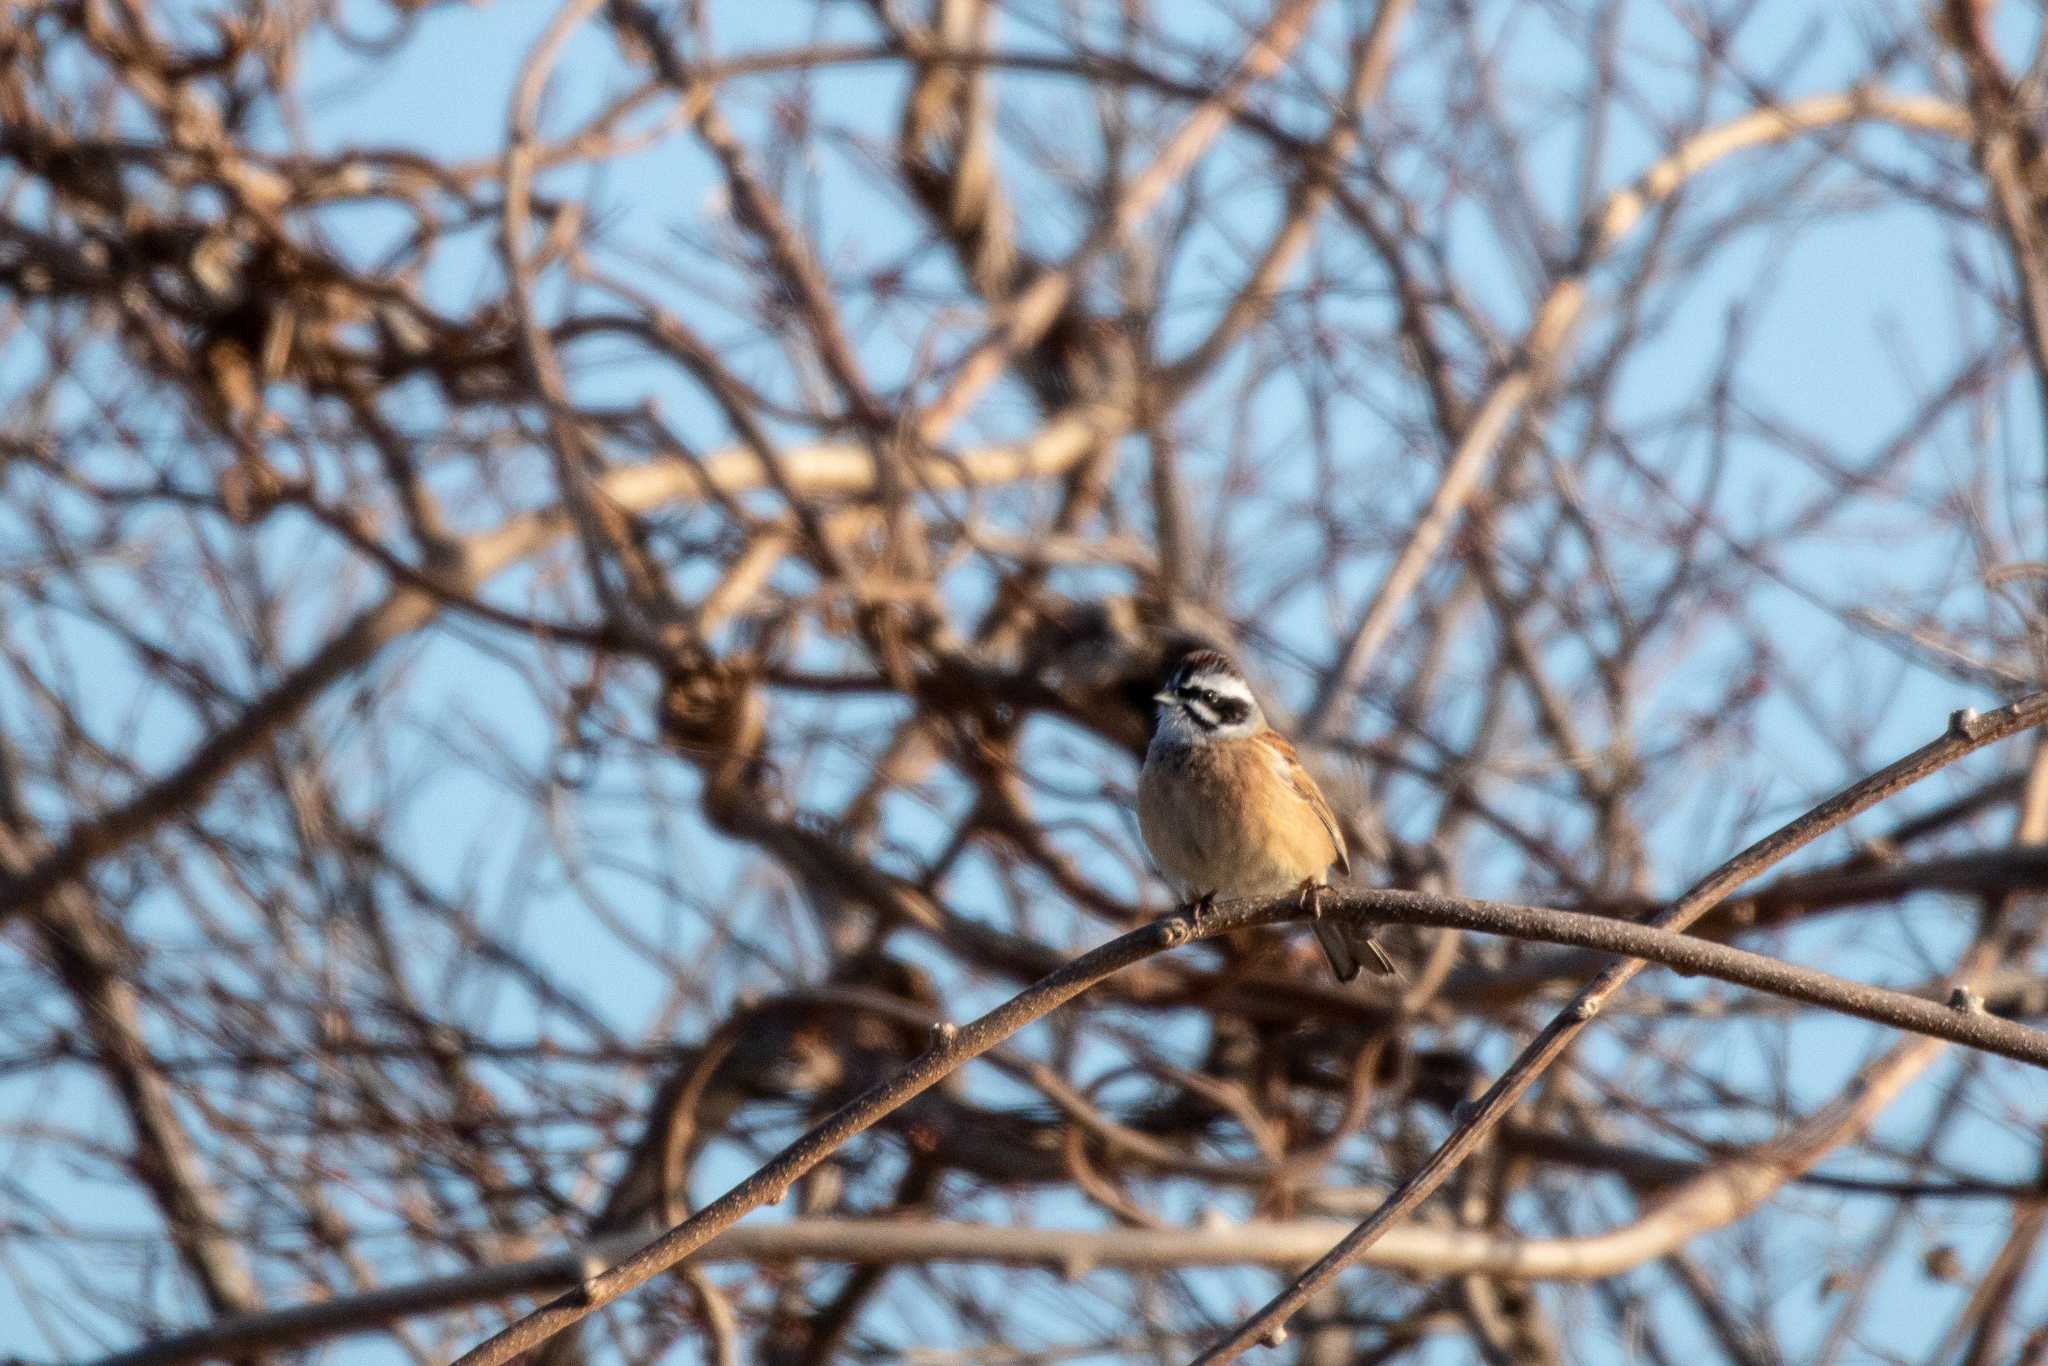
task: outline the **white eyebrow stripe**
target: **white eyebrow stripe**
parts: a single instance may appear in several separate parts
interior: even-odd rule
[[[1223,697],[1232,698],[1250,704],[1253,700],[1248,684],[1239,677],[1217,673],[1197,674],[1188,681],[1188,686],[1205,687]]]

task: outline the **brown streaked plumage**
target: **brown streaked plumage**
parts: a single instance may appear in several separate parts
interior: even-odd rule
[[[1326,885],[1330,867],[1349,873],[1348,853],[1341,828],[1328,803],[1287,739],[1269,728],[1247,684],[1223,655],[1204,649],[1183,657],[1159,695],[1160,717],[1139,781],[1138,814],[1141,833],[1159,868],[1187,901],[1199,905],[1213,899],[1273,895],[1296,890],[1311,898]],[[1393,972],[1391,962],[1360,926],[1317,916],[1314,931],[1340,981],[1356,977],[1362,956],[1381,972]]]

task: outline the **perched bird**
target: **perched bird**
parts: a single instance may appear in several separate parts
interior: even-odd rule
[[[1298,891],[1314,912],[1313,929],[1339,982],[1357,976],[1362,958],[1381,973],[1395,973],[1394,965],[1361,925],[1321,916],[1319,900],[1331,867],[1350,872],[1345,839],[1326,799],[1288,741],[1269,726],[1246,680],[1225,656],[1213,649],[1197,649],[1181,657],[1157,695],[1158,719],[1139,780],[1138,815],[1141,834],[1160,870],[1198,914],[1214,901]]]

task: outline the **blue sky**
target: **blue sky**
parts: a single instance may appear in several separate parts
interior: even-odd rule
[[[1663,332],[1632,359],[1620,400],[1631,417],[1651,418],[1711,386],[1730,324],[1746,330],[1740,387],[1762,413],[1862,450],[1888,438],[1914,403],[1908,377],[1934,382],[1959,353],[1986,340],[1981,318],[1955,306],[1944,262],[1958,250],[1996,273],[1984,241],[1956,241],[1921,211],[1856,209],[1791,238],[1760,225],[1672,296]],[[491,900],[480,917],[505,926],[625,1028],[648,1020],[664,1003],[670,983],[617,939],[560,929],[550,915],[567,890],[529,876],[540,835],[518,794],[484,777],[484,736],[510,765],[542,770],[555,739],[525,674],[537,657],[469,625],[447,624],[385,651],[370,676],[405,680],[407,717],[438,722],[367,733],[337,705],[320,708],[309,730],[340,751],[386,751],[414,781],[400,838],[453,885],[479,866]],[[1802,542],[1777,566],[1791,588],[1759,585],[1743,613],[1816,690],[1866,712],[1866,750],[1845,756],[1825,745],[1793,699],[1768,703],[1753,747],[1731,755],[1726,789],[1704,774],[1673,785],[1674,818],[1658,827],[1662,867],[1698,871],[1861,770],[1921,742],[1951,707],[1993,700],[1869,646],[1855,647],[1808,599],[1871,601],[1948,582],[1959,619],[1984,611],[1975,567],[1910,517],[1822,543]],[[327,41],[307,53],[305,118],[316,147],[368,142],[417,147],[438,157],[492,155],[501,144],[515,74],[550,8],[502,4],[430,10],[393,56],[366,61]],[[720,203],[705,161],[672,138],[633,158],[556,177],[549,187],[591,198],[620,254],[629,242],[660,262],[673,224],[714,225]],[[624,775],[599,773],[578,813],[585,845],[629,862],[664,863],[710,906],[753,893],[752,866],[713,839],[689,810],[691,781],[675,774],[662,830],[633,802],[603,800]],[[1802,50],[1787,93],[1828,90],[1862,68],[1866,15],[1851,6],[1766,5],[1736,49],[1761,66]],[[901,217],[845,156],[819,158],[803,205],[828,260],[879,260],[909,239]],[[1431,467],[1385,460],[1394,428],[1352,408],[1340,447],[1356,453],[1349,480],[1323,490],[1307,461],[1274,470],[1275,479],[1342,504],[1422,498]],[[1825,484],[1760,441],[1736,438],[1721,503],[1740,532],[1772,525]],[[865,33],[851,7],[767,0],[714,7],[713,32],[726,50]],[[1459,277],[1507,327],[1527,320],[1529,269],[1500,225],[1474,219],[1453,234]],[[1773,947],[1869,981],[1917,982],[1925,972],[1890,939],[1866,949],[1840,923],[1814,924]],[[1866,1056],[1878,1034],[1860,1026],[1822,1020],[1797,1027],[1791,1094],[1814,1104]],[[827,117],[886,139],[901,99],[898,77],[874,66],[818,73],[811,84]],[[702,401],[668,374],[580,356],[574,382],[584,398],[657,399],[683,429],[708,418]],[[1980,1128],[1983,1171],[2015,1177],[2033,1169],[2014,1119],[2048,1102],[2037,1078],[2002,1074]],[[640,878],[597,872],[621,920],[682,958],[718,949]],[[1721,693],[1714,662],[1735,669],[1748,642],[1732,631],[1656,690],[1640,730],[1681,725]],[[113,1134],[121,1122],[112,1104],[75,1079],[0,1081],[0,1106]],[[1523,99],[1565,98],[1581,57],[1525,10],[1508,64]],[[606,43],[586,31],[563,66],[548,121],[559,128],[616,85],[618,66]],[[1944,460],[1914,462],[1909,493],[1925,508],[1976,486],[1988,463],[1976,432],[1944,434]],[[1267,627],[1297,644],[1323,640],[1378,571],[1362,560],[1322,606],[1300,595]],[[46,1164],[27,1183],[47,1199],[82,1205],[81,1222],[154,1229],[152,1217]],[[1390,127],[1426,127],[1443,101],[1433,63],[1399,71],[1386,99]],[[333,563],[332,546],[286,520],[264,534],[281,582]],[[1576,150],[1567,127],[1534,145],[1529,165],[1555,187],[1556,222],[1569,225]],[[488,240],[446,253],[436,287],[451,304],[471,297],[497,269]],[[1213,229],[1217,280],[1234,277],[1230,233],[1252,239],[1276,209],[1272,195],[1247,194]],[[1904,1343],[1953,1312],[1946,1298],[1934,1314],[1906,1256],[1891,1307]],[[2015,383],[1991,437],[2012,467],[2027,468],[2033,398]],[[1056,80],[1018,81],[1006,88],[1023,116],[1056,130],[1074,91]],[[1767,1075],[1783,1062],[1749,1034],[1725,1031],[1702,1066]],[[1654,129],[1622,124],[1605,152],[1603,184],[1621,184],[1655,151]],[[1253,399],[1252,419],[1273,432],[1307,427],[1298,392],[1269,386]],[[193,738],[176,707],[145,705],[147,749],[168,760]],[[73,651],[108,667],[107,722],[135,704],[120,655],[81,636]],[[0,1352],[49,1350],[0,1278]],[[326,224],[348,251],[379,251],[393,224],[358,210]],[[1967,928],[1947,902],[1908,907],[1938,959]],[[1630,8],[1631,52],[1683,51],[1661,11]],[[806,797],[825,809],[862,776],[859,755],[806,776]],[[2000,502],[2015,555],[2039,550],[2039,498]],[[905,802],[889,821],[889,836],[914,849],[942,836],[944,821]],[[870,338],[867,354],[886,383],[913,364],[911,339]],[[508,995],[493,1022],[509,1036],[564,1027]],[[650,268],[649,287],[700,312],[713,336],[731,316]],[[996,982],[954,981],[948,1008],[966,1017],[1004,994]],[[1697,204],[1714,207],[1759,183],[1746,169],[1700,182]],[[1041,741],[1079,748],[1076,767],[1113,773],[1122,759],[1062,734]],[[1284,525],[1251,521],[1236,532],[1244,555],[1284,541]],[[1907,1134],[1939,1088],[1924,1081],[1886,1123]],[[700,1170],[701,1197],[745,1170],[730,1150]],[[995,402],[976,428],[994,434],[1028,415],[1022,402]],[[1074,225],[1025,205],[1025,228],[1058,242]],[[1363,258],[1336,236],[1315,263],[1336,274]],[[1677,440],[1664,452],[1683,487],[1703,455]],[[1905,157],[1899,137],[1879,131],[1856,144],[1873,159]],[[1975,1265],[2004,1226],[1988,1207],[1966,1256]],[[738,362],[753,377],[779,383],[779,358],[767,352]],[[1092,943],[1100,927],[1058,918],[1051,936]],[[1303,675],[1274,670],[1268,679],[1297,707]],[[1818,1201],[1817,1222],[1864,1217],[1854,1205]],[[384,1360],[359,1342],[329,1351],[329,1360]],[[1795,1346],[1806,1306],[1787,1304],[1781,1317]],[[1417,160],[1393,146],[1381,152],[1396,178]],[[730,113],[744,134],[761,110],[738,99]],[[980,890],[971,874],[953,892],[968,915]],[[530,586],[514,573],[495,590],[522,602]],[[1029,46],[1029,26],[1011,23],[1000,41]],[[167,1297],[166,1319],[185,1323],[191,1306]],[[1597,348],[1604,330],[1597,306],[1583,343]],[[1684,86],[1675,79],[1667,118],[1683,114]],[[998,1095],[1003,1083],[979,1070],[970,1083]],[[1420,407],[1419,395],[1388,393],[1388,405]],[[1931,783],[1926,801],[1954,790],[1961,779]],[[310,642],[330,623],[295,621]],[[1260,152],[1247,143],[1229,157],[1248,165]],[[1619,1030],[1593,1045],[1621,1055]]]

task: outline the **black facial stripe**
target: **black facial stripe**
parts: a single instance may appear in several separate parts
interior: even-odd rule
[[[1215,730],[1225,725],[1233,726],[1243,723],[1249,716],[1249,704],[1240,698],[1222,694],[1212,689],[1198,686],[1183,686],[1174,690],[1188,716],[1203,730]]]

